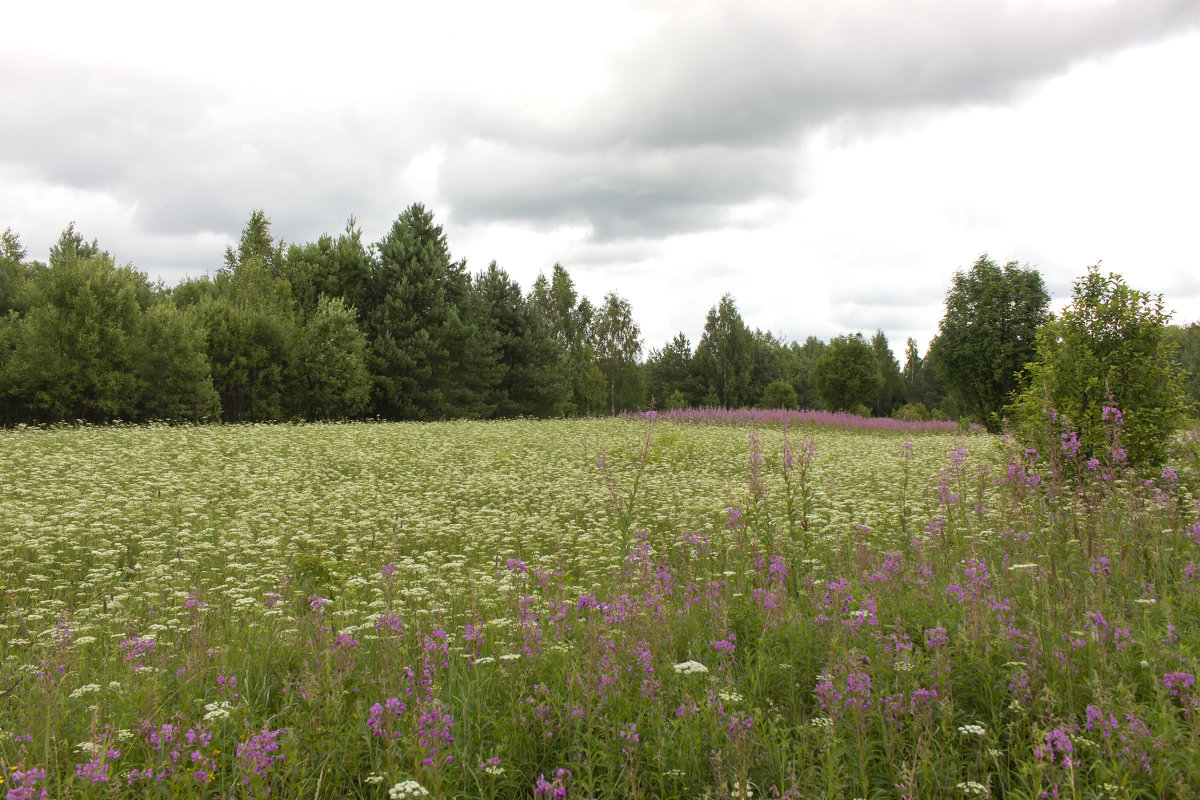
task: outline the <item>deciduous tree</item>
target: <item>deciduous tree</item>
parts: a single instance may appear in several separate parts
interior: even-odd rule
[[[946,310],[934,345],[929,353],[940,377],[959,399],[966,410],[994,432],[1001,428],[1000,411],[1022,385],[1019,375],[1025,364],[1033,358],[1038,329],[1049,319],[1049,297],[1040,273],[1012,261],[1001,267],[984,254],[978,259],[968,272],[956,272],[946,298]]]
[[[874,349],[864,338],[860,332],[849,336],[841,336],[834,338],[823,352],[814,369],[814,379],[827,408],[833,411],[851,411],[860,406],[869,406],[874,398],[882,379]]]

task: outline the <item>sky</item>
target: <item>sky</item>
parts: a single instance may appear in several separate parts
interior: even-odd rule
[[[708,310],[731,292],[747,325],[793,340],[883,329],[900,359],[909,336],[923,349],[936,332],[951,279],[982,255],[1038,268],[1059,309],[1090,264],[1122,275],[1133,288],[1163,295],[1177,322],[1200,321],[1200,101],[1200,0],[772,0],[344,2],[68,3],[48,1],[7,6],[0,34],[0,227],[12,227],[34,258],[43,259],[68,222],[118,259],[168,284],[216,270],[254,208],[265,210],[276,237],[295,244],[341,232],[352,214],[370,242],[381,238],[404,207],[421,201],[444,227],[452,254],[475,272],[495,261],[526,289],[558,261],[595,304],[612,290],[630,301],[648,352],[681,331],[696,344]]]

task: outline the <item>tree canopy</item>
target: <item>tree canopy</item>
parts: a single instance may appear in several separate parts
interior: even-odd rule
[[[1037,331],[1049,318],[1049,296],[1041,276],[1036,270],[1011,261],[1001,267],[985,255],[980,256],[968,272],[957,272],[946,295],[945,312],[934,344],[929,353],[940,378],[958,398],[967,412],[975,416],[993,432],[1001,428],[1000,412],[1022,385],[1019,375],[1034,354]]]

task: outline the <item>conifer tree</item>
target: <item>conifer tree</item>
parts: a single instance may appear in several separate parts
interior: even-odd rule
[[[488,390],[496,383],[502,371],[496,358],[496,336],[480,324],[482,309],[471,299],[465,263],[452,261],[442,227],[434,223],[433,214],[417,203],[402,212],[386,236],[377,245],[378,258],[372,276],[372,293],[381,300],[368,313],[366,326],[371,343],[376,411],[385,417],[401,419],[434,419],[460,416],[480,418],[490,416],[495,407],[487,402]]]

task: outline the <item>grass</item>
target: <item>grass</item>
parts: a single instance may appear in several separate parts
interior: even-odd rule
[[[1200,535],[1191,494],[1193,459],[1147,481],[1111,464],[1068,482],[1059,457],[1037,457],[982,433],[899,432],[858,427],[711,425],[617,419],[543,422],[18,429],[0,433],[0,756],[6,797],[458,797],[1181,797],[1200,793],[1200,702],[1194,684],[1200,637]]]

